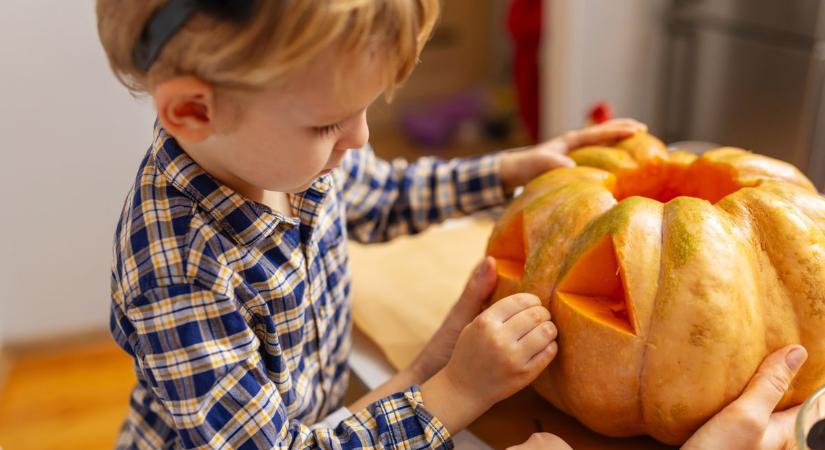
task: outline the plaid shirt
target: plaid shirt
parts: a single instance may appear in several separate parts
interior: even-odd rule
[[[427,412],[417,385],[382,399],[331,428],[308,427],[339,407],[347,384],[347,362],[350,346],[350,275],[347,262],[347,236],[361,242],[376,242],[423,230],[427,225],[503,202],[497,155],[446,162],[426,157],[411,165],[399,159],[391,163],[376,158],[369,147],[349,152],[338,169],[317,179],[306,192],[288,197],[296,217],[287,217],[246,199],[207,175],[162,128],[156,127],[154,142],[140,167],[134,187],[128,195],[116,232],[112,278],[111,332],[120,346],[134,358],[138,381],[130,400],[130,410],[119,439],[119,448],[452,448],[450,436],[438,419]]]

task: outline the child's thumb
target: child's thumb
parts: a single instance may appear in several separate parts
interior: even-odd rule
[[[476,313],[480,312],[481,307],[486,300],[491,296],[496,285],[497,279],[495,267],[495,259],[488,256],[476,267],[467,283],[459,301],[462,304],[472,308]]]

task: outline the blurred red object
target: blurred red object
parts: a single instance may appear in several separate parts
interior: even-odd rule
[[[590,125],[595,125],[603,123],[611,119],[613,115],[613,113],[611,105],[605,102],[599,102],[592,107],[588,114],[588,120]]]
[[[538,60],[542,31],[542,0],[511,0],[507,23],[509,31],[514,43],[513,76],[522,119],[529,136],[535,143],[539,139],[539,64]]]

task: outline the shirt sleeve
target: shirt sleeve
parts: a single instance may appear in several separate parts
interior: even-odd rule
[[[259,352],[260,342],[247,321],[248,312],[239,308],[237,302],[208,290],[185,285],[151,289],[133,300],[113,322],[126,337],[142,374],[169,414],[185,448],[296,449],[453,448],[451,437],[439,420],[426,411],[417,385],[382,399],[331,427],[311,427],[288,417],[286,404],[264,366]]]
[[[501,185],[500,172],[501,153],[469,158],[460,158],[447,161],[431,157],[424,157],[412,164],[400,158],[389,162],[376,157],[370,146],[361,149],[349,151],[342,162],[343,192],[349,236],[360,242],[378,242],[388,240],[400,235],[417,233],[432,224],[504,203],[506,199]]]

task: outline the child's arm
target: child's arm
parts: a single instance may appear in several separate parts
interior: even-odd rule
[[[413,364],[351,406],[350,410],[358,410],[379,398],[413,383],[420,384],[425,407],[441,421],[449,432],[453,433],[465,427],[495,403],[511,395],[534,380],[554,357],[557,350],[555,325],[550,321],[550,314],[537,297],[527,294],[519,294],[501,300],[482,312],[483,305],[494,289],[496,280],[494,259],[487,257],[474,271],[461,296],[440,328]]]
[[[439,420],[424,408],[421,392],[417,386],[406,386],[367,405],[335,428],[312,428],[288,417],[288,401],[281,396],[273,381],[287,368],[264,364],[259,349],[262,344],[248,324],[253,312],[243,308],[233,299],[195,286],[177,285],[152,289],[134,299],[123,308],[115,306],[113,312],[112,331],[118,341],[135,357],[142,378],[163,404],[185,448],[340,448],[449,448],[449,434]]]
[[[494,258],[486,257],[473,271],[459,299],[451,309],[444,321],[415,359],[409,366],[393,376],[386,382],[351,405],[348,410],[359,410],[389,393],[398,391],[412,384],[419,384],[431,378],[445,366],[452,354],[457,340],[462,330],[472,322],[482,311],[486,302],[492,294],[497,281]]]
[[[550,314],[537,297],[527,294],[518,294],[499,301],[485,311],[463,329],[456,343],[454,352],[444,367],[427,380],[416,380],[414,372],[409,370],[402,371],[376,390],[353,404],[350,409],[362,408],[381,396],[400,390],[411,383],[419,383],[424,407],[441,422],[449,433],[453,434],[467,426],[496,403],[512,395],[525,387],[539,375],[555,357],[557,351],[556,328],[550,320]]]
[[[377,242],[389,240],[400,235],[413,234],[422,231],[431,224],[503,203],[506,199],[499,176],[501,155],[490,155],[479,157],[446,161],[430,157],[421,158],[413,164],[399,158],[391,162],[378,159],[368,145],[362,149],[349,151],[342,162],[344,203],[346,208],[347,227],[350,236],[359,242]]]
[[[568,150],[585,145],[618,140],[645,129],[644,125],[631,120],[616,120],[594,127],[569,133],[528,150],[510,153],[500,153],[471,158],[462,158],[446,161],[426,156],[413,163],[400,159],[389,162],[377,158],[369,146],[347,153],[341,165],[343,176],[342,183],[348,230],[351,237],[361,242],[385,241],[400,235],[420,232],[432,224],[501,204],[516,187],[524,184],[540,174],[557,167],[572,165],[572,161],[562,155]]]

